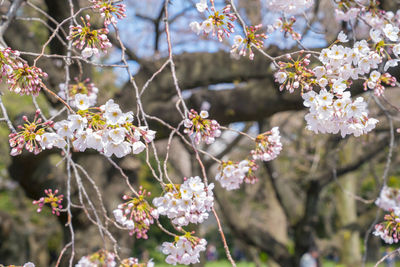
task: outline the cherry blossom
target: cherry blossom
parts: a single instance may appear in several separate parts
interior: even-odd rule
[[[207,0],[201,0],[196,6],[197,10],[201,13],[208,13],[207,19],[200,23],[195,21],[190,23],[190,27],[196,34],[200,34],[202,32],[206,34],[212,33],[213,36],[217,36],[218,39],[221,43],[225,37],[229,37],[234,31],[234,26],[233,22],[237,19],[235,14],[231,13],[231,5],[226,5],[222,10],[218,11],[215,9],[214,0],[211,0],[211,7],[208,7]]]
[[[77,107],[75,103],[75,98],[77,94],[86,95],[87,97],[87,101],[88,107],[94,106],[96,103],[98,91],[98,88],[93,84],[95,83],[90,82],[90,79],[88,78],[83,81],[78,81],[80,80],[76,77],[75,76],[74,82],[69,83],[68,87],[63,83],[59,85],[60,90],[58,94],[61,98],[65,100],[69,100],[68,104],[72,107],[82,109],[81,107]]]
[[[177,185],[168,185],[166,189],[167,193],[160,197],[153,198],[153,204],[156,208],[155,212],[153,212],[153,216],[166,215],[175,224],[181,226],[185,226],[191,223],[201,223],[207,219],[209,215],[208,213],[214,205],[214,199],[212,189],[214,188],[214,184],[212,183],[207,186],[201,181],[200,177],[196,176],[197,177],[191,177],[185,180],[183,184]]]
[[[126,8],[125,4],[120,4],[122,3],[115,4],[114,1],[110,0],[88,0],[93,3],[92,9],[97,9],[100,13],[102,18],[104,18],[104,26],[106,27],[111,24],[115,25],[118,23],[117,22],[116,18],[121,19],[125,18],[126,16],[125,11],[126,13]]]
[[[98,266],[107,267],[115,267],[117,263],[116,264],[115,254],[107,251],[105,250],[101,250],[89,256],[85,256],[81,258],[77,264],[76,263],[75,267],[100,267]]]
[[[331,133],[335,134],[340,132],[342,137],[351,134],[355,136],[359,136],[372,130],[375,126],[378,120],[368,117],[367,103],[364,100],[362,96],[353,101],[349,91],[332,94],[324,89],[322,89],[318,94],[313,91],[303,94],[304,105],[310,107],[310,112],[305,117],[307,124],[306,128],[317,133]]]
[[[85,58],[91,57],[94,54],[98,54],[100,48],[105,54],[108,48],[112,46],[107,37],[108,32],[108,28],[103,28],[96,30],[92,30],[90,22],[90,16],[86,15],[85,19],[81,17],[82,25],[72,26],[70,28],[70,35],[66,38],[69,40],[74,40],[73,45],[78,49],[82,49],[82,56]]]
[[[53,127],[53,121],[42,122],[42,118],[39,118],[40,110],[37,110],[34,119],[31,123],[26,116],[22,116],[25,122],[24,126],[20,125],[17,127],[20,131],[13,133],[9,134],[9,144],[12,149],[10,155],[15,156],[21,154],[24,147],[30,152],[37,154],[41,152],[45,148],[49,148],[53,146],[62,148],[65,144],[59,140],[59,136],[50,136],[46,134],[46,129]],[[52,138],[54,142],[50,145],[48,138]]]
[[[168,242],[164,242],[162,245],[162,252],[167,255],[168,255],[166,259],[166,263],[174,265],[178,264],[182,264],[186,265],[193,264],[200,262],[199,258],[201,251],[205,251],[207,243],[206,239],[202,239],[192,236],[189,232],[183,236],[176,237],[174,243]]]
[[[293,14],[301,12],[305,9],[309,8],[314,4],[314,0],[267,0],[267,4],[268,8],[274,11],[283,12],[290,14]]]
[[[264,133],[257,136],[256,141],[256,148],[253,150],[251,152],[253,159],[256,160],[269,161],[275,159],[281,151],[282,149],[282,144],[280,140],[280,136],[279,127],[274,127],[269,131]]]
[[[254,161],[247,160],[243,160],[238,163],[235,163],[231,161],[222,162],[218,169],[218,172],[215,179],[220,182],[221,186],[225,188],[229,191],[232,190],[239,189],[241,184],[244,182],[250,183],[254,183],[258,180],[254,174],[258,167]]]
[[[195,144],[199,144],[201,140],[207,143],[205,144],[210,144],[214,142],[216,137],[218,137],[221,135],[220,126],[216,120],[212,120],[208,119],[209,115],[207,111],[201,111],[199,115],[195,110],[191,109],[188,115],[188,119],[184,120],[185,132],[190,135],[193,135]]]
[[[138,238],[148,239],[147,232],[150,227],[150,225],[154,223],[154,219],[152,215],[154,210],[144,199],[146,195],[151,196],[150,192],[147,192],[140,187],[139,196],[137,197],[130,197],[124,194],[123,198],[126,202],[119,205],[117,209],[113,210],[114,217],[118,223],[127,228],[131,232],[128,234],[132,235],[135,234],[137,239]]]
[[[252,46],[253,46],[260,49],[263,47],[263,41],[267,38],[266,34],[262,33],[255,33],[262,28],[262,26],[261,24],[253,26],[247,27],[246,28],[246,36],[244,39],[242,36],[238,35],[235,36],[233,45],[230,52],[235,58],[237,58],[241,56],[246,56],[248,50],[250,60],[254,60],[254,54],[252,50]]]
[[[398,215],[393,212],[389,213],[391,214],[386,214],[384,217],[384,222],[375,225],[375,231],[372,233],[376,236],[379,236],[384,242],[389,244],[398,243],[400,238],[400,219]]]
[[[46,197],[43,197],[38,200],[33,201],[33,205],[38,205],[39,207],[36,212],[41,212],[42,209],[45,204],[49,204],[50,205],[52,209],[52,213],[58,216],[60,215],[60,209],[62,209],[62,205],[61,204],[63,200],[63,195],[57,195],[59,191],[56,189],[53,194],[52,188],[44,190]]]
[[[8,76],[7,82],[9,85],[9,90],[21,95],[32,95],[37,96],[44,85],[42,78],[47,78],[47,73],[43,72],[40,68],[34,66],[30,67],[26,63],[18,62],[12,66],[12,70]]]

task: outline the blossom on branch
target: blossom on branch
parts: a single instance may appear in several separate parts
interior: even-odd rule
[[[53,194],[52,188],[44,190],[46,197],[43,197],[38,200],[34,200],[33,203],[34,205],[38,205],[39,207],[36,212],[41,212],[42,209],[45,204],[49,204],[51,207],[53,215],[54,214],[58,216],[60,215],[60,209],[62,209],[62,205],[61,204],[63,200],[63,195],[57,195],[59,191],[56,189]]]
[[[223,162],[221,164],[218,168],[218,172],[215,179],[220,182],[221,186],[229,191],[232,190],[239,189],[241,184],[244,182],[253,184],[258,180],[255,176],[254,173],[258,168],[257,164],[252,160],[244,160],[238,163],[235,163],[231,161]]]
[[[193,264],[200,262],[199,257],[200,259],[200,252],[205,251],[207,243],[207,241],[191,235],[188,231],[184,236],[179,236],[175,237],[175,241],[173,243],[169,242],[164,242],[162,245],[162,252],[167,255],[168,255],[166,259],[166,263],[174,265],[178,264],[182,264],[186,265]]]
[[[76,267],[115,267],[117,263],[116,262],[116,257],[114,253],[106,251],[107,250],[99,250],[99,251],[92,254],[91,255],[82,257],[79,261],[75,266]]]
[[[280,12],[284,12],[288,14],[292,14],[299,13],[309,8],[314,4],[314,0],[267,0],[267,7],[272,10],[275,11]]]
[[[69,100],[68,104],[72,107],[82,109],[78,107],[77,107],[75,103],[75,97],[77,94],[86,95],[87,97],[89,107],[95,105],[97,99],[98,89],[95,85],[94,83],[90,82],[90,78],[84,79],[86,80],[80,81],[76,76],[74,79],[75,82],[71,83],[68,84],[68,88],[64,83],[59,84],[59,86],[60,90],[58,94],[61,98],[65,100]]]
[[[256,147],[255,149],[251,151],[252,156],[254,160],[270,161],[274,159],[278,156],[282,149],[282,144],[280,140],[280,136],[279,127],[273,127],[271,130],[257,136],[255,141],[256,143]]]
[[[126,202],[122,204],[118,205],[117,209],[113,210],[114,217],[115,217],[117,222],[125,227],[130,231],[130,235],[136,234],[136,238],[148,239],[147,232],[150,227],[150,225],[154,223],[154,219],[152,215],[153,209],[144,198],[151,195],[149,191],[146,195],[146,190],[143,190],[140,186],[139,197],[130,197],[124,194],[123,198]]]
[[[236,35],[234,39],[234,43],[232,47],[230,52],[235,58],[239,58],[241,56],[246,56],[248,50],[250,60],[254,60],[254,54],[252,50],[252,46],[259,49],[263,48],[264,43],[264,39],[266,39],[267,35],[263,33],[255,33],[262,28],[262,24],[261,24],[253,26],[247,27],[246,28],[246,36],[244,39],[241,35]]]
[[[222,42],[225,37],[229,38],[230,34],[234,32],[234,25],[233,23],[237,18],[235,14],[231,12],[231,5],[227,5],[220,11],[215,10],[214,0],[211,0],[211,7],[209,8],[206,0],[202,0],[201,2],[196,5],[198,11],[202,13],[207,12],[209,17],[201,23],[195,21],[190,23],[190,27],[197,35],[204,31],[204,34],[208,34],[211,32],[213,36],[217,36],[219,41]]]
[[[107,0],[90,0],[93,4],[92,8],[94,9],[98,9],[102,18],[104,18],[104,26],[106,27],[111,24],[115,25],[118,23],[117,22],[116,18],[121,19],[125,18],[126,16],[125,11],[126,13],[126,8],[125,4],[116,4],[117,1]]]
[[[85,58],[92,57],[90,56],[98,54],[99,49],[106,53],[107,53],[107,49],[111,47],[112,45],[108,39],[107,34],[109,32],[107,28],[103,28],[95,30],[91,29],[90,16],[86,15],[85,19],[81,16],[82,25],[70,26],[70,33],[67,39],[70,40],[74,40],[73,45],[78,49],[82,50],[82,56]]]
[[[41,153],[42,149],[49,148],[55,146],[60,148],[64,147],[67,143],[60,142],[58,136],[47,135],[46,129],[53,127],[54,122],[50,121],[44,122],[43,123],[41,118],[39,118],[40,110],[37,110],[34,119],[31,123],[26,116],[23,116],[23,120],[25,121],[24,125],[18,125],[19,132],[9,134],[9,143],[12,149],[10,155],[15,156],[21,154],[24,146],[26,150],[35,154]],[[48,142],[51,138],[54,142],[50,145]]]
[[[188,119],[184,120],[184,125],[186,129],[184,131],[186,134],[194,136],[194,143],[199,144],[201,140],[207,143],[205,144],[210,144],[214,142],[216,137],[218,137],[221,135],[220,126],[216,120],[212,120],[208,119],[209,115],[207,111],[201,111],[199,115],[195,110],[191,109],[188,115]]]
[[[209,215],[208,213],[212,208],[214,204],[213,190],[214,184],[212,183],[207,186],[201,181],[200,177],[196,176],[197,177],[191,177],[185,180],[183,184],[169,184],[165,187],[166,192],[163,196],[154,198],[153,200],[153,204],[157,209],[152,213],[154,217],[161,215],[165,215],[170,219],[172,219],[172,223],[179,226],[185,226],[190,223],[194,223],[196,224],[201,223],[207,219]]]

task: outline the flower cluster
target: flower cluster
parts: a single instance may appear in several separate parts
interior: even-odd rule
[[[364,90],[367,90],[367,87],[372,90],[374,90],[374,94],[377,96],[381,96],[386,88],[381,83],[389,85],[393,87],[396,85],[396,78],[392,76],[388,73],[381,75],[381,73],[375,70],[370,73],[370,75],[369,79],[364,82]],[[390,63],[390,61],[387,62]]]
[[[379,197],[375,202],[376,205],[386,211],[390,211],[394,210],[397,215],[400,215],[400,189],[397,189],[386,186],[384,186],[381,191]]]
[[[276,158],[281,151],[282,149],[282,144],[280,140],[280,134],[279,129],[278,127],[274,127],[269,131],[264,133],[257,136],[255,142],[256,140],[256,147],[255,149],[251,151],[252,156],[254,160],[270,161]]]
[[[12,72],[8,76],[7,82],[9,85],[9,89],[14,92],[21,95],[32,95],[36,96],[39,94],[40,90],[44,85],[42,79],[47,77],[47,73],[43,72],[40,68],[34,66],[30,66],[25,63],[18,62],[12,66],[13,68]]]
[[[352,134],[357,137],[370,131],[374,128],[378,120],[368,117],[367,105],[362,96],[353,101],[349,92],[337,88],[345,88],[344,81],[339,79],[333,87],[335,93],[331,93],[323,89],[318,94],[313,91],[303,94],[304,104],[305,106],[310,108],[310,112],[305,117],[307,124],[307,129],[315,132],[328,133],[332,133],[336,134],[340,132],[343,138],[344,136]]]
[[[12,71],[13,70],[12,65],[14,64],[15,58],[19,56],[19,53],[20,52],[11,50],[11,48],[7,47],[8,48],[0,49],[0,72],[1,76],[8,76]]]
[[[351,21],[355,20],[359,16],[365,22],[369,25],[375,27],[379,27],[384,26],[385,21],[390,21],[394,16],[393,11],[386,12],[380,9],[378,1],[355,1],[339,1],[336,9],[335,10],[336,19],[339,21]]]
[[[55,123],[54,127],[57,131],[57,135],[62,138],[68,138],[72,140],[73,147],[77,150],[83,152],[89,147],[103,153],[110,158],[113,154],[120,158],[130,153],[139,154],[146,148],[144,142],[149,143],[155,138],[155,131],[150,130],[146,127],[139,127],[132,124],[133,118],[133,112],[123,113],[118,105],[111,99],[106,102],[106,104],[98,108],[90,108],[90,101],[88,95],[79,94],[75,94],[75,105],[80,109],[77,114],[69,115],[67,120],[63,120]]]
[[[26,62],[19,58],[19,51],[14,51],[7,47],[8,48],[0,49],[0,73],[1,77],[6,77],[6,81],[8,85],[9,90],[21,95],[32,95],[37,96],[39,93],[41,88],[45,86],[41,78],[47,78],[47,73],[43,72],[40,68],[33,66],[29,66]]]
[[[50,204],[50,205],[52,209],[52,213],[58,216],[60,215],[60,209],[62,209],[62,205],[61,205],[63,198],[63,194],[57,195],[59,191],[56,189],[53,194],[52,189],[46,189],[44,191],[47,196],[46,197],[42,197],[38,200],[34,200],[33,203],[34,205],[38,205],[39,207],[36,212],[41,212],[42,209],[45,204]]]
[[[136,258],[131,257],[123,260],[122,260],[119,266],[120,267],[154,267],[155,265],[151,258],[146,264],[142,263],[139,263],[139,260]]]
[[[92,8],[94,9],[98,9],[102,18],[104,18],[104,26],[106,27],[111,24],[115,25],[118,23],[117,22],[116,18],[121,19],[125,18],[126,16],[125,11],[126,13],[126,8],[125,4],[117,4],[113,3],[116,1],[108,0],[90,0],[93,4]]]
[[[216,137],[218,137],[221,135],[220,126],[216,120],[211,120],[207,119],[209,115],[207,111],[201,111],[199,115],[195,110],[191,109],[187,119],[184,122],[185,129],[184,132],[190,135],[194,135],[194,140],[196,144],[199,144],[201,140],[207,143],[205,144],[210,144],[214,142]]]
[[[359,14],[360,10],[359,8],[351,8],[346,11],[339,9],[335,9],[335,15],[337,20],[340,21],[349,21],[354,20],[357,16]]]
[[[393,212],[389,213],[391,214],[386,214],[384,217],[384,222],[375,225],[375,230],[373,234],[380,237],[385,242],[389,244],[398,243],[400,238],[400,219],[398,215]]]
[[[244,38],[240,35],[236,35],[234,39],[234,43],[231,49],[230,53],[236,58],[237,58],[241,56],[246,56],[248,50],[250,60],[254,60],[254,54],[251,48],[253,46],[259,49],[263,47],[264,43],[263,41],[267,38],[267,35],[263,33],[255,33],[262,28],[262,24],[261,24],[253,26],[247,27],[246,28],[246,37]]]
[[[212,183],[207,186],[201,181],[200,177],[196,176],[185,179],[184,183],[179,185],[174,185],[170,184],[166,186],[166,193],[161,197],[153,198],[153,205],[157,208],[152,214],[156,217],[159,215],[166,215],[175,224],[181,226],[185,226],[191,223],[201,223],[207,219],[209,215],[208,213],[212,208],[214,204],[214,199],[212,189],[214,188],[214,184]]]
[[[83,256],[75,266],[76,267],[115,267],[116,265],[115,254],[104,250],[101,250],[88,256]]]
[[[7,267],[35,267],[35,264],[31,262],[29,262],[25,263],[23,266],[15,265],[7,265]],[[0,266],[4,266],[2,265],[0,265]]]
[[[218,182],[219,181],[222,187],[228,190],[234,190],[240,188],[240,184],[244,182],[251,183],[256,183],[257,179],[254,174],[258,167],[254,161],[246,160],[242,161],[238,163],[231,162],[233,161],[222,162],[218,169],[218,172],[215,178]]]
[[[215,10],[214,0],[211,0],[211,7],[209,8],[206,0],[202,0],[196,4],[197,10],[202,13],[207,12],[209,17],[201,23],[194,21],[189,24],[191,28],[197,35],[204,31],[204,34],[209,34],[211,31],[213,36],[217,35],[219,41],[222,42],[223,38],[225,37],[229,38],[230,34],[234,32],[234,27],[233,22],[237,19],[235,15],[231,12],[231,6],[227,5],[220,11]]]
[[[295,60],[289,55],[287,56],[288,62],[279,62],[279,71],[275,73],[275,81],[279,83],[281,92],[285,87],[291,94],[296,89],[300,88],[301,91],[306,90],[310,90],[315,82],[313,78],[315,73],[308,66],[310,63],[310,54],[306,54],[304,57],[300,56]]]
[[[98,88],[93,84],[95,83],[90,82],[90,78],[84,79],[86,80],[81,81],[76,77],[74,78],[75,82],[68,85],[68,87],[63,83],[59,84],[60,90],[58,94],[58,95],[65,100],[69,100],[68,104],[72,107],[76,108],[75,103],[75,95],[80,94],[87,95],[88,99],[88,102],[89,106],[94,106],[96,103],[98,91]]]
[[[23,126],[21,124],[17,127],[20,131],[13,133],[9,134],[9,143],[12,149],[10,155],[15,156],[21,154],[24,147],[30,152],[37,154],[41,152],[43,148],[43,142],[45,142],[51,133],[47,133],[45,129],[53,127],[53,121],[42,122],[42,118],[39,118],[40,110],[37,110],[34,119],[31,123],[26,116],[22,117],[25,122]],[[59,147],[65,146],[65,143],[61,142],[54,142],[54,146]]]
[[[314,0],[267,0],[267,5],[269,9],[278,12],[284,12],[290,14],[299,13],[310,7],[314,4]]]
[[[82,25],[72,26],[71,24],[70,31],[70,35],[66,38],[69,40],[74,40],[73,45],[78,49],[82,50],[82,56],[85,58],[91,57],[94,54],[98,54],[100,48],[105,54],[108,48],[112,46],[106,34],[108,34],[108,28],[103,28],[96,30],[91,29],[90,16],[86,15],[85,19],[81,16]]]
[[[382,223],[375,225],[374,235],[381,237],[385,242],[390,244],[394,243],[398,243],[400,235],[400,199],[400,189],[397,189],[385,186],[381,190],[379,198],[375,202],[376,205],[386,211],[390,211],[390,214],[386,214]]]
[[[139,197],[129,197],[126,195],[123,196],[123,199],[128,202],[119,205],[117,209],[113,210],[114,217],[116,218],[117,222],[130,230],[130,235],[136,234],[136,237],[146,239],[148,238],[147,233],[150,227],[150,225],[154,223],[154,220],[151,214],[154,210],[148,203],[144,198],[146,194],[146,190],[143,190],[140,186]],[[150,196],[150,192],[146,195]]]
[[[187,233],[183,236],[178,236],[175,238],[175,242],[171,243],[172,242],[164,242],[162,245],[162,252],[167,255],[168,255],[166,259],[166,263],[174,265],[178,264],[182,264],[186,265],[193,264],[200,262],[199,258],[201,251],[205,251],[207,243],[206,239],[201,239],[191,235],[190,233]]]

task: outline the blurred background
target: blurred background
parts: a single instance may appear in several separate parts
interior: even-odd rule
[[[371,266],[386,253],[398,247],[383,244],[380,239],[371,234],[373,223],[381,221],[384,216],[373,203],[378,195],[387,158],[390,132],[387,114],[391,114],[397,129],[398,111],[383,100],[381,104],[385,109],[379,108],[368,93],[363,95],[369,102],[370,115],[380,120],[376,129],[366,136],[342,138],[336,135],[313,134],[305,129],[305,112],[299,92],[280,92],[269,61],[257,52],[253,61],[246,58],[232,59],[229,53],[231,42],[194,34],[189,27],[190,21],[203,19],[195,8],[196,1],[184,0],[172,0],[169,6],[173,49],[179,83],[188,107],[198,110],[203,106],[209,106],[210,118],[216,119],[219,123],[255,136],[276,126],[280,127],[284,149],[276,160],[260,165],[257,174],[258,182],[253,185],[245,184],[239,190],[227,192],[216,182],[216,203],[233,257],[240,262],[238,266],[296,266],[301,256],[313,250],[317,251],[320,266],[361,266],[363,254],[367,251],[367,260]],[[8,127],[2,122],[0,132],[0,264],[22,264],[30,260],[38,266],[54,266],[62,248],[69,240],[66,216],[54,217],[48,207],[38,214],[32,201],[41,197],[45,188],[58,188],[62,193],[66,187],[65,163],[59,150],[47,150],[36,156],[28,152],[16,157],[9,156]],[[168,56],[163,18],[163,0],[123,0],[127,7],[127,17],[118,24],[122,40],[127,49],[126,54],[137,84],[141,87],[162,65]],[[13,49],[38,53],[55,28],[55,23],[39,10],[43,11],[59,22],[69,16],[68,0],[29,0],[20,5],[15,19],[3,34],[4,42]],[[124,70],[112,68],[102,68],[74,60],[71,71],[74,78],[89,79],[99,88],[98,106],[111,97],[121,106],[123,111],[136,111],[135,94]],[[300,13],[294,28],[303,35],[302,44],[308,48],[318,50],[335,41],[339,31],[348,29],[348,24],[335,20],[333,0],[316,0],[314,5],[306,14],[307,20]],[[90,152],[74,153],[72,158],[86,169],[101,190],[102,200],[109,213],[120,203],[122,195],[129,192],[119,172],[103,156]],[[142,100],[146,112],[176,126],[182,120],[175,108],[176,94],[169,68],[158,75],[145,91]],[[122,255],[138,257],[144,261],[153,258],[157,266],[166,266],[160,245],[171,238],[154,226],[150,230],[148,240],[138,240],[110,225],[110,230],[119,241]],[[183,177],[202,175],[192,150],[178,138],[173,138],[168,167],[169,175],[175,183],[182,183]],[[96,226],[91,223],[80,208],[73,210],[77,259],[105,247]],[[145,154],[114,159],[128,175],[131,183],[137,187],[141,185],[152,193],[152,197],[159,196],[162,190],[146,164]],[[226,131],[213,145],[201,147],[216,157],[238,161],[247,156],[255,144],[231,131]],[[197,234],[206,238],[209,244],[200,266],[228,266],[214,217],[210,217],[204,224],[193,227]],[[237,0],[238,9],[248,25],[263,24],[264,28],[282,15],[268,11],[265,0]],[[32,119],[35,109],[31,97],[24,97],[8,92],[6,85],[1,84],[2,99],[15,126],[21,123],[23,114]],[[64,82],[64,62],[58,59],[43,57],[37,63],[49,76],[45,82],[52,91],[58,92],[60,83]],[[290,37],[277,32],[269,36],[264,49],[274,57],[299,48]],[[100,63],[119,63],[121,53],[118,41],[112,30],[109,37],[114,46],[109,53],[92,59]],[[151,120],[151,129],[157,130],[156,146],[163,160],[170,130]],[[37,100],[46,116],[54,114],[62,107],[51,95],[42,92]],[[400,159],[395,145],[389,175],[389,186],[400,187]],[[56,37],[45,50],[49,54],[66,54],[66,48]],[[210,158],[203,157],[209,178],[213,182],[218,166]],[[396,105],[400,99],[398,88],[390,88],[385,91],[386,98]],[[398,1],[381,0],[379,4],[383,9],[396,11],[399,7]],[[99,204],[96,193],[88,181],[83,181],[97,208]],[[361,22],[355,26],[360,38],[369,36]],[[9,9],[11,1],[3,0],[0,7],[0,12],[3,16]],[[89,1],[73,0],[76,10],[89,5]],[[363,93],[362,84],[356,84],[351,88],[354,95]],[[78,190],[73,183],[72,202],[78,204]],[[101,27],[102,21],[98,15],[92,15],[92,24]],[[216,5],[222,8],[226,2],[216,0]],[[32,63],[33,57],[24,55],[25,59]],[[160,220],[170,230],[167,220]],[[399,77],[396,68],[392,75]],[[243,31],[237,25],[237,33]],[[395,133],[395,144],[399,141]],[[157,163],[150,158],[151,165]],[[82,14],[91,13],[86,9]]]

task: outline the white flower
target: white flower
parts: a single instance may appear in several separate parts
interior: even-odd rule
[[[114,143],[118,144],[125,140],[125,138],[127,131],[125,128],[119,127],[117,128],[111,129],[108,131],[107,132],[108,134],[111,138]]]
[[[305,105],[303,106],[309,107],[314,104],[316,100],[315,101],[316,97],[316,93],[314,91],[310,91],[308,92],[303,94],[303,96],[302,96],[304,100],[303,104]]]
[[[92,129],[87,129],[88,136],[87,137],[87,146],[88,148],[92,148],[98,151],[102,151],[104,147],[103,144],[102,140],[102,136],[97,132],[93,132]]]
[[[338,34],[338,39],[341,43],[345,43],[349,41],[346,34],[342,31]]]
[[[282,20],[278,18],[278,19],[275,20],[273,26],[275,29],[278,29],[282,27],[283,25],[283,24]]]
[[[131,146],[128,142],[124,141],[118,144],[117,144],[113,142],[109,142],[105,145],[104,150],[104,152],[105,156],[110,157],[114,154],[119,158],[121,158],[125,156],[131,152]]]
[[[399,59],[390,59],[392,60],[388,60],[385,65],[384,68],[385,73],[390,67],[396,67],[398,64]]]
[[[74,148],[82,152],[85,151],[88,146],[87,139],[88,141],[88,135],[91,134],[89,130],[89,132],[85,131],[84,131],[77,134],[76,135],[77,138],[72,142]]]
[[[85,47],[82,51],[81,53],[83,58],[88,58],[92,56],[94,52],[94,49],[93,49],[89,47]]]
[[[54,147],[62,148],[66,146],[67,144],[63,138],[57,134],[55,133],[45,133],[41,136],[40,145],[41,145],[43,149],[50,149]]]
[[[329,81],[325,78],[322,78],[318,80],[318,84],[321,88],[325,88],[327,86],[328,82]]]
[[[234,38],[234,44],[238,46],[241,46],[239,45],[243,44],[245,39],[240,35],[236,35]]]
[[[213,29],[214,27],[212,19],[208,19],[204,21],[203,21],[201,25],[202,30],[206,33],[210,33]]]
[[[76,107],[80,110],[87,110],[90,106],[90,100],[88,96],[87,95],[78,93],[78,94],[75,95],[75,98],[74,102]]]
[[[146,147],[146,146],[143,142],[139,141],[132,143],[132,150],[133,154],[138,154],[142,152]]]
[[[398,39],[399,28],[397,27],[395,27],[391,24],[386,24],[384,28],[383,27],[383,31],[388,39],[391,41],[396,42]]]
[[[317,98],[319,104],[322,105],[330,105],[332,103],[333,95],[325,90],[326,89],[322,89],[319,93],[316,98]]]
[[[334,93],[342,95],[345,90],[346,90],[347,86],[344,80],[340,79],[336,81],[335,81],[332,87]]]
[[[393,53],[397,56],[399,56],[400,54],[400,44],[396,44],[393,48]]]
[[[198,2],[196,5],[197,10],[202,13],[203,12],[208,8],[207,1],[208,0],[201,0],[199,4]]]
[[[370,36],[373,42],[376,43],[380,42],[382,40],[381,36],[381,32],[380,30],[371,28],[370,31]]]
[[[123,123],[123,118],[124,120],[123,114],[121,110],[118,105],[105,109],[104,118],[106,118],[106,123],[112,125],[116,125],[120,123]]]
[[[59,122],[58,122],[54,124],[54,128],[57,132],[58,135],[62,137],[72,138],[73,136],[73,132],[71,128],[71,122],[66,120],[64,120]]]
[[[155,137],[156,133],[156,131],[150,130],[145,126],[140,127],[139,128],[141,131],[140,135],[141,135],[146,142],[147,143],[149,143],[153,141]]]
[[[192,31],[198,35],[199,35],[202,29],[200,24],[198,22],[194,21],[189,24],[189,25]]]
[[[373,82],[377,82],[381,76],[381,73],[375,70],[371,72],[370,75],[370,80],[375,81]]]
[[[321,78],[322,76],[326,74],[326,69],[322,66],[318,66],[313,69],[313,70],[315,74],[315,75],[317,78]]]
[[[209,114],[208,111],[204,110],[202,110],[199,115],[200,115],[200,117],[204,119],[208,118]]]
[[[276,80],[280,83],[282,84],[283,83],[286,81],[287,76],[286,72],[280,72],[282,71],[278,72],[275,75]]]
[[[35,267],[35,264],[31,262],[28,262],[24,264],[23,267]]]
[[[79,115],[72,114],[68,116],[69,121],[71,122],[70,126],[72,131],[78,130],[76,131],[79,132],[83,131],[87,124],[87,119],[84,117],[82,117]]]

